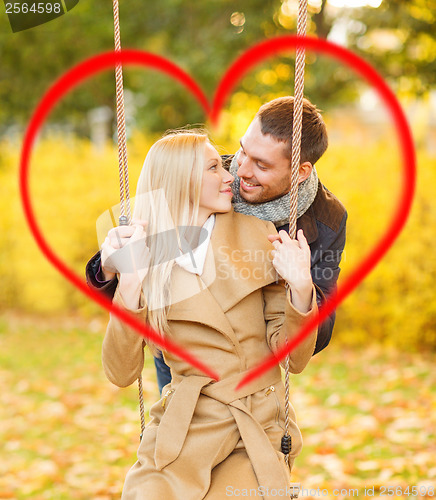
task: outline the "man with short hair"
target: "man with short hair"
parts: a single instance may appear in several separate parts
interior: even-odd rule
[[[254,216],[274,223],[278,231],[289,230],[291,176],[291,154],[294,98],[289,96],[272,100],[261,107],[240,141],[241,147],[235,155],[223,155],[223,164],[235,178],[232,186],[234,194],[232,202],[235,211]],[[328,141],[326,127],[319,111],[311,102],[304,98],[300,162],[298,177],[297,229],[302,229],[311,249],[311,275],[316,288],[318,305],[322,304],[335,289],[340,270],[339,266],[345,243],[347,213],[341,202],[320,183],[314,165],[327,149]],[[117,277],[101,268],[100,251],[86,264],[87,283],[112,298],[117,286]],[[335,312],[319,326],[315,354],[325,348],[330,340],[335,320]],[[155,357],[159,391],[171,380],[170,370],[161,357]]]

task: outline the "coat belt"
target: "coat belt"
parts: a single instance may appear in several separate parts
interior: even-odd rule
[[[265,374],[239,389],[235,390],[236,385],[246,373],[239,373],[217,382],[210,378],[202,376],[174,376],[170,386],[175,390],[163,415],[158,427],[156,439],[155,458],[156,468],[160,470],[177,459],[185,441],[200,393],[216,400],[228,406],[238,428],[247,453],[257,477],[260,486],[272,488],[287,488],[288,480],[284,467],[263,428],[241,400],[243,398],[267,387],[281,382],[279,370],[270,370]]]

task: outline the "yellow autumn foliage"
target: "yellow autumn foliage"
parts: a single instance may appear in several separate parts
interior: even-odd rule
[[[344,302],[338,310],[334,336],[335,343],[364,345],[373,339],[408,349],[436,346],[436,304],[434,286],[436,279],[436,253],[432,247],[433,231],[436,226],[436,213],[433,190],[436,183],[436,159],[419,152],[416,196],[411,213],[403,232],[384,258],[373,271]],[[84,278],[85,263],[98,249],[95,224],[100,214],[119,202],[117,150],[110,144],[97,152],[89,141],[52,135],[39,141],[32,157],[29,182],[36,218],[47,242],[68,267]],[[0,309],[36,314],[63,314],[77,312],[89,316],[99,314],[99,309],[72,286],[50,265],[37,246],[24,217],[20,199],[18,178],[20,145],[2,142],[0,156],[0,272],[1,280]],[[367,146],[355,140],[344,144],[333,144],[316,167],[323,183],[343,201],[349,213],[346,249],[343,260],[340,281],[346,277],[381,236],[391,218],[399,194],[400,158],[396,146],[387,139],[383,141],[373,141]],[[153,139],[136,134],[129,142],[129,166],[132,197],[145,155]],[[233,153],[236,145],[232,143],[219,149],[223,153]]]

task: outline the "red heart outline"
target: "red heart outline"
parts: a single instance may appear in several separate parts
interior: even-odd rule
[[[137,65],[158,70],[176,79],[196,98],[213,125],[217,124],[220,112],[230,93],[243,76],[256,65],[268,58],[284,51],[302,47],[337,59],[353,69],[371,85],[375,88],[388,108],[395,123],[402,153],[403,181],[398,205],[384,235],[367,254],[361,263],[344,281],[333,296],[320,308],[317,316],[305,323],[296,337],[278,352],[269,356],[260,364],[249,372],[238,384],[238,389],[274,366],[294,348],[350,294],[383,257],[400,233],[407,219],[412,204],[416,180],[416,158],[412,136],[405,116],[395,96],[379,74],[365,61],[350,51],[326,40],[311,37],[281,36],[256,44],[241,55],[227,70],[217,89],[211,106],[203,91],[190,76],[173,63],[160,56],[137,50],[125,50],[121,52],[108,52],[94,56],[75,66],[56,81],[42,98],[31,118],[24,138],[20,162],[20,192],[25,216],[35,240],[43,253],[53,266],[84,294],[121,319],[143,336],[149,338],[164,350],[169,350],[218,381],[218,375],[202,362],[176,344],[163,337],[114,304],[100,293],[93,290],[58,258],[44,238],[35,219],[28,186],[28,175],[31,152],[38,132],[56,103],[70,90],[89,77],[104,70],[113,68],[116,64]]]

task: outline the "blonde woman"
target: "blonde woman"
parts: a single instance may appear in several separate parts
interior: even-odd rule
[[[244,374],[295,334],[304,320],[317,311],[316,296],[310,273],[310,249],[301,230],[293,242],[283,230],[278,236],[272,223],[234,212],[231,205],[233,176],[222,167],[220,156],[203,133],[182,131],[165,136],[154,144],[148,153],[138,182],[133,225],[112,229],[102,248],[102,264],[119,272],[119,283],[113,301],[178,343],[208,364],[221,378],[216,382],[168,351],[163,353],[165,361],[171,368],[172,380],[163,390],[163,397],[150,409],[150,418],[138,450],[138,460],[127,474],[122,496],[123,500],[218,500],[254,489],[259,498],[274,498],[279,488],[285,496],[290,486],[290,471],[280,450],[284,424],[284,390],[279,366],[237,391],[235,387]],[[121,387],[133,384],[143,368],[145,343],[142,337],[111,314],[103,344],[103,364],[108,380]],[[291,352],[291,372],[298,373],[302,371],[313,354],[316,338],[315,330]],[[291,467],[302,446],[301,436],[291,407]],[[135,246],[136,270],[115,256],[129,246]],[[193,237],[186,228],[202,227],[202,236]],[[286,293],[283,281],[277,281],[277,272],[289,284],[290,292]],[[162,235],[176,234],[176,238],[152,237]],[[188,239],[192,250],[182,249]]]

